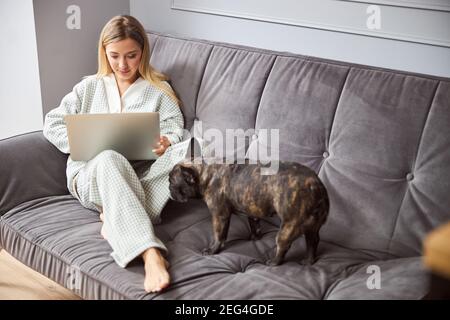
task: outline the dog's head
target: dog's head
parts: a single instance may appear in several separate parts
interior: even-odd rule
[[[197,171],[193,168],[181,163],[176,165],[172,170],[169,175],[169,188],[172,199],[179,202],[186,202],[190,198],[196,198],[200,197],[199,186],[199,177]]]

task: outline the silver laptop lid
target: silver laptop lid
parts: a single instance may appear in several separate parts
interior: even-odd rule
[[[114,113],[84,114],[66,115],[64,118],[68,133],[70,152],[70,157],[75,161],[86,161],[90,160],[104,150],[113,150],[120,153],[129,160],[151,160],[159,157],[151,150],[158,147],[158,143],[160,135],[159,112],[146,112],[144,113]]]

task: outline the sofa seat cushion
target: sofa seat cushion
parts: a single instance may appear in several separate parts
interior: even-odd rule
[[[101,222],[96,212],[84,208],[70,195],[41,198],[26,202],[9,211],[0,220],[0,240],[6,250],[22,262],[68,288],[85,299],[205,299],[296,299],[397,298],[401,297],[420,298],[426,294],[426,278],[419,258],[400,258],[376,251],[359,251],[323,241],[319,245],[319,259],[313,266],[304,266],[299,263],[305,253],[305,245],[303,237],[295,241],[287,255],[285,263],[276,267],[265,266],[264,262],[274,253],[275,237],[278,229],[276,218],[262,222],[263,237],[256,241],[249,240],[250,232],[246,217],[239,215],[233,216],[226,246],[219,255],[202,256],[201,252],[213,240],[210,215],[203,201],[193,200],[185,204],[169,202],[163,212],[162,223],[155,228],[157,234],[168,246],[172,285],[165,292],[158,294],[147,294],[143,289],[144,271],[142,261],[137,259],[124,269],[115,264],[110,254],[111,247],[100,235]],[[365,282],[372,275],[366,272],[369,265],[378,265],[381,269],[381,289],[369,289]]]

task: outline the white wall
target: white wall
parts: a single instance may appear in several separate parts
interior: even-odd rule
[[[147,29],[170,34],[245,45],[279,51],[286,51],[306,55],[388,68],[441,76],[450,77],[450,48],[446,47],[373,37],[355,34],[260,21],[217,15],[187,11],[171,10],[171,0],[130,0],[130,13],[140,20]],[[390,18],[392,29],[401,28],[405,23],[404,16],[395,16]],[[433,25],[444,27],[448,25],[448,21],[433,21]],[[330,15],[330,22],[333,14],[324,5],[323,12]],[[276,3],[281,6],[292,0],[281,0]],[[354,18],[354,12],[349,12],[348,19]],[[354,2],[354,7],[361,7],[360,3]],[[437,33],[442,34],[441,29],[437,29]],[[270,17],[271,11],[264,14]],[[419,19],[416,15],[410,19]]]
[[[38,61],[32,0],[0,0],[0,20],[2,24],[0,31],[0,38],[2,42],[0,53],[1,70],[0,85],[0,139],[27,132],[42,129],[42,109],[39,78]]]

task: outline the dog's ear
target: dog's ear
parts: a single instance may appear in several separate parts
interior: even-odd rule
[[[194,185],[196,182],[196,177],[195,172],[192,168],[182,167],[182,175],[185,182],[189,185]]]

